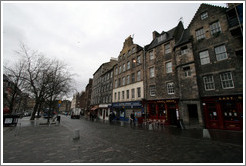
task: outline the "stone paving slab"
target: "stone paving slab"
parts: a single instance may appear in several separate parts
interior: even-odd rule
[[[183,135],[174,128],[166,128],[162,131],[150,131],[140,128],[131,128],[127,126],[112,125],[99,122],[93,122],[82,119],[75,121],[71,121],[67,118],[62,116],[61,124],[47,125],[27,125],[28,120],[25,125],[14,127],[4,128],[3,135],[3,162],[6,163],[243,163],[243,146],[239,144],[229,143],[199,138],[200,136],[192,137],[188,134]],[[79,128],[80,134],[80,140],[73,140],[73,132],[68,126],[72,126],[72,122],[75,122],[83,127]]]

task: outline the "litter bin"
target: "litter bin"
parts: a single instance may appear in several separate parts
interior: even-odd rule
[[[62,116],[57,116],[57,120],[60,124],[61,117]]]

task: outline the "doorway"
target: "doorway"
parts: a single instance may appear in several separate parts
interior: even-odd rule
[[[195,104],[188,104],[187,107],[188,107],[189,119],[189,125],[195,125],[199,124],[198,116],[197,105]]]

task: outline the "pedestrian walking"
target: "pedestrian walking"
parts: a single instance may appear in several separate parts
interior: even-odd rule
[[[134,110],[130,115],[130,123],[131,127],[132,125],[135,126],[135,117]]]

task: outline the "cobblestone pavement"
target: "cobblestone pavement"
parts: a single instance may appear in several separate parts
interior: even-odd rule
[[[30,120],[23,118],[16,127],[4,127],[3,134],[3,163],[243,163],[243,153],[242,132],[227,132],[217,134],[215,140],[203,139],[200,131],[188,130],[183,131],[174,127],[165,127],[164,129],[156,131],[150,131],[142,128],[134,127],[132,128],[127,125],[122,126],[115,124],[102,123],[101,121],[93,122],[85,119],[73,120],[68,117],[62,116],[61,124],[41,125],[42,120],[36,121],[30,125]],[[240,141],[227,141],[218,139],[218,135],[226,136],[230,139]],[[80,139],[76,140],[73,139],[75,129],[79,129]],[[232,138],[226,135],[234,135]]]

